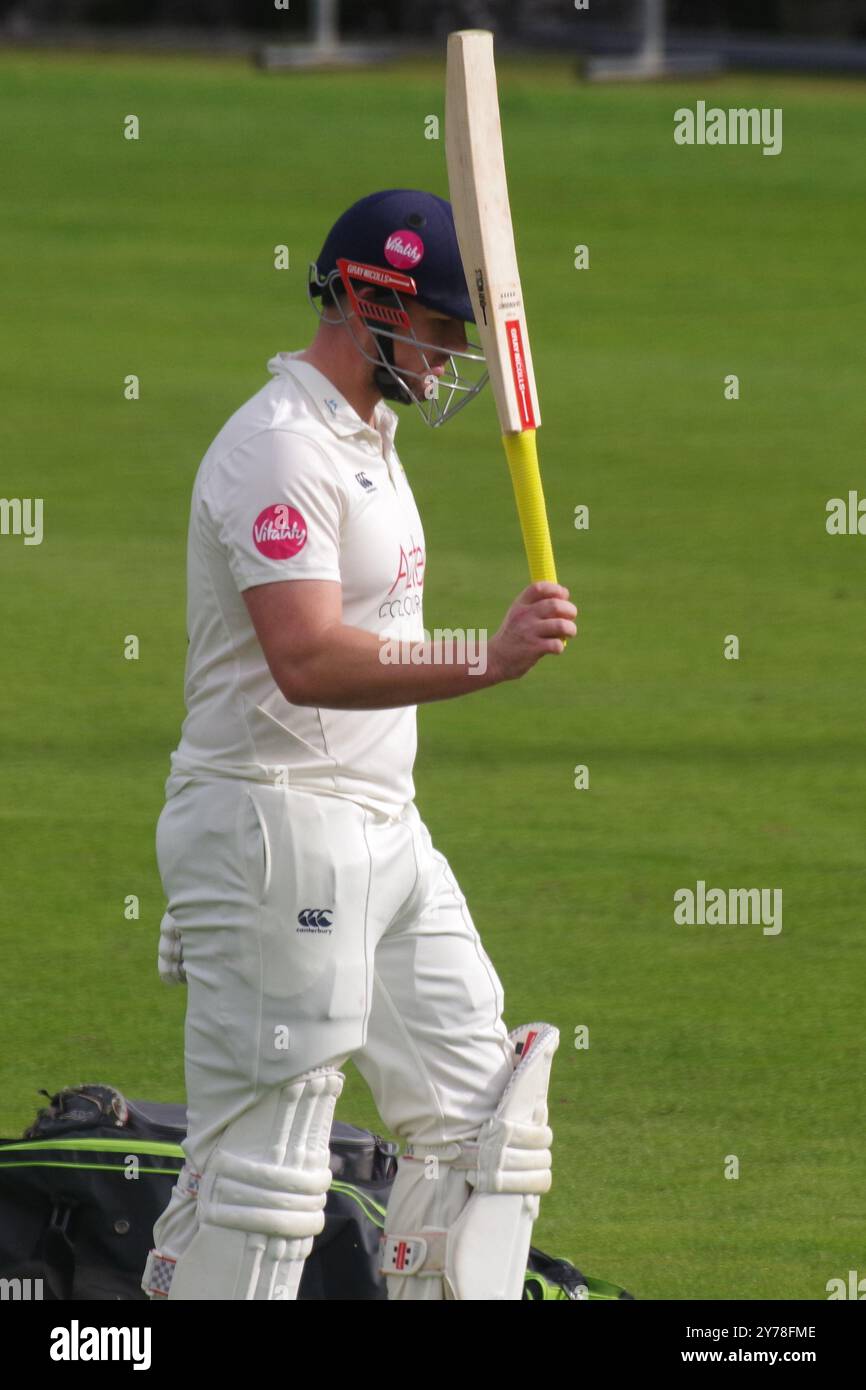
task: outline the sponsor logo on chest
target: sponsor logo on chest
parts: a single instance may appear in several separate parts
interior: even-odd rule
[[[396,563],[396,574],[379,609],[379,618],[409,617],[420,613],[422,608],[422,593],[426,558],[424,549],[410,533],[409,539],[399,545]]]

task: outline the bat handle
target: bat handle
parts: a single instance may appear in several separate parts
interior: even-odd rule
[[[504,433],[502,438],[512,480],[516,504],[528,563],[531,582],[546,580],[557,583],[556,571],[537,454],[535,429],[527,429],[522,431]],[[568,641],[562,637],[563,647]]]

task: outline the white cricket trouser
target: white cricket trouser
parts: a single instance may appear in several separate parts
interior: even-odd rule
[[[436,849],[414,803],[392,818],[341,797],[228,778],[182,779],[162,810],[157,829],[157,857],[169,910],[182,934],[188,996],[184,1043],[188,1133],[183,1144],[187,1159],[182,1180],[154,1230],[154,1247],[178,1255],[196,1232],[196,1180],[225,1127],[268,1092],[316,1066],[342,1065],[350,1056],[369,1085],[382,1122],[403,1139],[435,1145],[473,1137],[493,1113],[513,1068],[513,1051],[502,1016],[504,992],[446,858]],[[402,1159],[388,1211],[399,1222],[402,1189],[417,1215],[418,1174],[403,1170]],[[442,1210],[441,1183],[426,1182],[427,1224],[448,1224],[457,1211]]]

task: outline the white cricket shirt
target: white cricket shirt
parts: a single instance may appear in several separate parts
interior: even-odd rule
[[[165,792],[186,776],[200,774],[245,778],[345,796],[394,815],[414,797],[413,768],[417,744],[416,706],[359,711],[297,706],[287,701],[273,680],[240,591],[252,586],[296,578],[336,580],[342,584],[343,623],[369,631],[406,639],[423,638],[424,533],[414,498],[393,444],[398,415],[382,401],[375,407],[375,430],[367,425],[324,375],[293,353],[281,352],[267,363],[274,378],[229,418],[201,460],[192,493],[187,556],[187,626],[189,641],[185,677],[186,714]]]

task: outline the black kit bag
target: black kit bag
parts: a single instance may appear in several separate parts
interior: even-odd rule
[[[139,1284],[152,1242],[153,1226],[166,1207],[186,1155],[180,1145],[186,1133],[186,1108],[181,1104],[129,1100],[114,1087],[86,1083],[45,1096],[50,1100],[21,1138],[0,1140],[0,1279],[19,1279],[21,1296],[61,1300],[147,1300]],[[332,1182],[326,1197],[324,1229],[315,1239],[302,1274],[298,1300],[387,1300],[387,1286],[376,1267],[388,1196],[397,1170],[398,1145],[369,1131],[334,1120],[330,1140]],[[612,1284],[585,1276],[567,1260],[553,1258],[531,1246],[525,1281],[523,1299],[632,1299],[632,1295]]]

